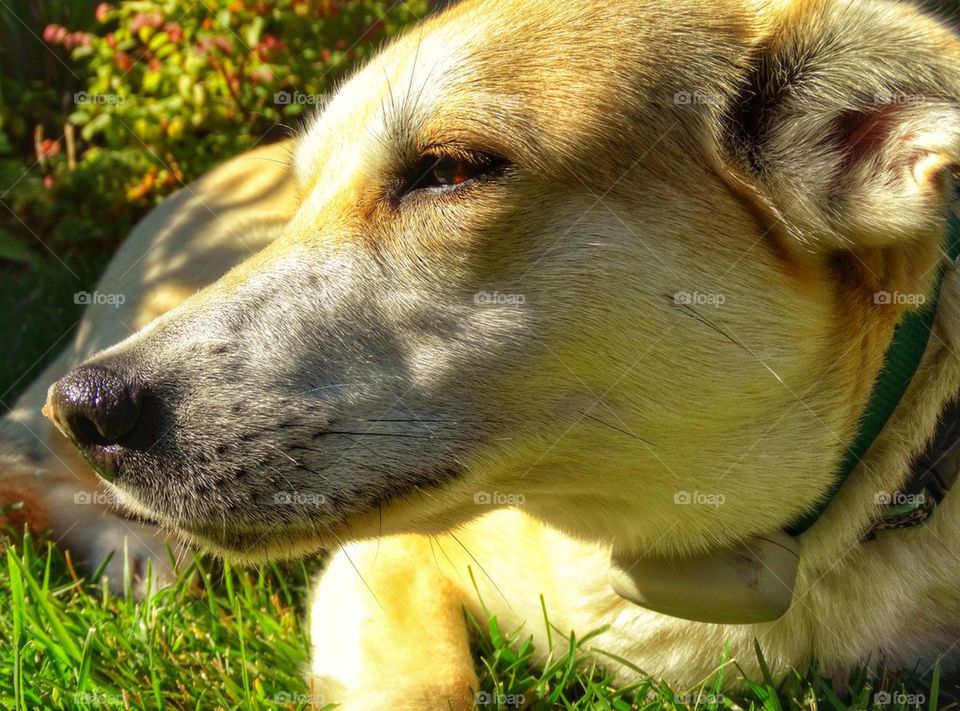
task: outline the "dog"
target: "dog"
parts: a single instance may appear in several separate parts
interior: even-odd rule
[[[960,388],[960,278],[946,247],[960,155],[960,41],[939,21],[908,4],[884,0],[770,0],[694,2],[463,0],[391,43],[340,88],[294,140],[237,158],[155,210],[122,248],[97,290],[128,295],[123,306],[90,305],[71,349],[38,379],[3,425],[5,500],[25,502],[13,515],[95,558],[132,533],[129,522],[96,506],[74,507],[70,497],[98,486],[124,510],[235,559],[252,562],[333,550],[311,605],[312,684],[323,697],[353,708],[470,708],[477,685],[463,609],[524,629],[544,660],[552,634],[555,654],[569,634],[604,629],[586,646],[620,683],[634,681],[637,667],[682,689],[712,675],[724,646],[747,674],[760,675],[755,639],[773,670],[817,663],[836,676],[864,663],[949,673],[958,669],[960,497],[945,483],[923,526],[880,526],[943,425]],[[899,335],[926,313],[920,355],[879,424],[869,426]],[[138,563],[159,558],[163,535],[149,529],[133,553]],[[726,597],[683,604],[719,580]],[[784,590],[766,596],[758,581],[767,569]]]

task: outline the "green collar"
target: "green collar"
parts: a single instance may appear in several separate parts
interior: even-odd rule
[[[902,398],[919,366],[928,343],[936,312],[946,267],[945,263],[940,266],[932,296],[922,308],[909,312],[897,327],[885,357],[885,361],[874,385],[871,396],[854,440],[848,449],[831,488],[815,509],[792,524],[788,531],[793,535],[799,535],[811,527],[826,510],[841,487],[873,444]],[[960,220],[951,216],[946,256],[955,264],[960,258]]]

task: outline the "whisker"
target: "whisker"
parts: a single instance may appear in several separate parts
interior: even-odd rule
[[[271,129],[278,126],[288,132],[288,135],[295,135],[298,130],[294,127],[279,121],[275,121],[271,127]],[[250,114],[252,115],[270,119],[268,115],[262,112],[258,112],[255,111]]]
[[[434,562],[435,567],[439,568],[439,562],[437,559],[436,552],[434,547],[435,537],[434,535],[429,535],[427,536],[430,546],[431,552]]]
[[[174,560],[175,572],[178,572],[183,564],[190,550],[189,546],[185,545],[181,542],[180,548],[176,555]],[[165,527],[164,525],[161,530]]]
[[[442,554],[447,561],[451,568],[460,579],[461,581],[465,581],[463,573],[454,563],[443,547],[438,537],[431,537],[436,539],[437,546],[440,550]]]
[[[331,389],[352,386],[363,386],[369,383],[334,383],[306,390],[299,393],[300,396],[329,389]]]
[[[264,162],[268,162],[280,165],[286,168],[290,168],[291,167],[289,162],[270,158],[262,157],[256,157],[256,161],[257,160]]]
[[[357,574],[368,591],[377,603],[381,610],[383,610],[382,604],[374,592],[350,557],[345,548],[342,548],[340,551],[346,558]]]
[[[363,443],[356,440],[348,436],[346,437],[350,442],[356,446],[360,446],[378,458],[380,456],[377,452],[369,447]],[[354,461],[349,459],[348,459],[348,461]]]
[[[423,31],[421,27],[420,37],[418,40],[413,61],[411,66],[407,89],[404,99],[404,103],[408,104],[412,91],[413,83],[417,64],[419,59],[421,46],[423,41]],[[415,112],[416,104],[411,109],[411,113]]]
[[[500,589],[487,572],[475,557],[457,537],[452,531],[448,533],[453,539],[467,554],[471,558],[491,584],[512,612],[514,611],[508,600]]]
[[[658,448],[657,446],[651,442],[628,431],[585,412],[581,412],[582,416],[586,418],[608,427],[614,430],[638,440],[652,447]]]
[[[295,464],[299,464],[299,462],[295,459],[274,445],[268,442],[264,442],[265,445],[278,452],[284,457]]]
[[[383,433],[365,432],[345,431],[323,430],[314,435],[311,439],[317,439],[322,436],[327,435],[358,436],[383,437],[389,437],[436,440],[457,441],[471,441],[467,438],[445,437],[430,434],[422,435],[407,433]]]
[[[784,384],[782,378],[754,352],[745,345],[707,318],[694,309],[688,304],[679,304],[685,310],[693,314],[693,318],[724,337],[732,343],[755,358],[766,369],[782,384]],[[670,296],[671,303],[675,303],[673,297]]]

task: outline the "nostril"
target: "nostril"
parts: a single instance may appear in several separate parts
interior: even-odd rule
[[[100,432],[95,422],[88,418],[80,412],[68,412],[64,418],[66,427],[77,442],[88,445],[106,446],[113,443],[115,439],[109,439]]]
[[[91,446],[112,444],[133,430],[139,418],[143,396],[143,389],[136,380],[125,377],[103,366],[83,366],[72,371],[55,383],[50,392],[50,404],[55,418],[61,426],[78,444]]]

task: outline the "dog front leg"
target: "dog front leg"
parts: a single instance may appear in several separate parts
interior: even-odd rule
[[[470,709],[478,684],[470,651],[462,594],[438,568],[426,537],[408,535],[347,546],[332,557],[314,595],[311,618],[313,652],[312,673],[313,694],[317,704],[341,702],[348,711],[367,709],[425,710],[430,709]]]

